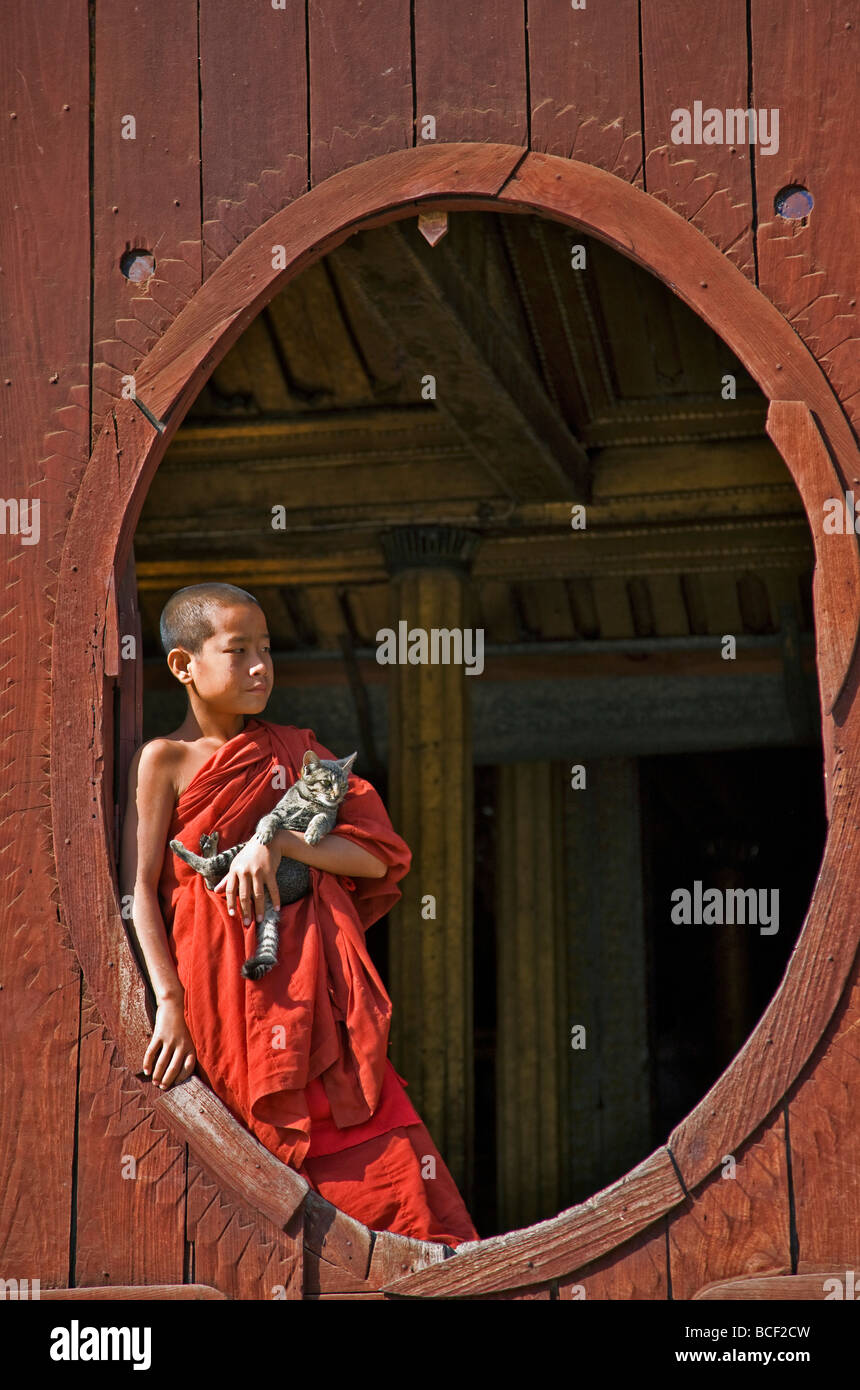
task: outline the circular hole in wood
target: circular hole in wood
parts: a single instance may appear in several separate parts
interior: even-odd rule
[[[774,202],[775,211],[786,220],[806,220],[814,205],[813,195],[803,186],[795,184],[786,186],[777,193]]]
[[[133,248],[125,252],[120,260],[120,268],[123,275],[129,280],[135,283],[144,283],[155,271],[155,258],[152,252],[139,248]]]

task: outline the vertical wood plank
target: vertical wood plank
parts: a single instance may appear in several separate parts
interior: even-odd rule
[[[684,602],[679,575],[650,574],[647,580],[653,604],[657,636],[687,636],[690,630],[687,611]]]
[[[183,1283],[184,1259],[185,1146],[175,1141],[155,1121],[143,1088],[116,1059],[116,1047],[105,1035],[97,1009],[85,988],[84,994],[80,1067],[76,1254],[74,1275],[75,1285]]]
[[[414,145],[410,8],[399,0],[353,0],[332,4],[330,0],[308,0],[311,160],[311,181],[314,186],[339,170],[391,151]]]
[[[128,562],[117,586],[117,605],[119,648],[119,718],[116,736],[117,778],[117,845],[121,844],[120,838],[125,807],[129,768],[133,755],[143,740],[142,724],[143,716],[143,658],[141,621],[138,603],[134,552],[132,547]],[[129,638],[133,639],[134,655],[130,655]]]
[[[748,109],[748,59],[746,29],[746,0],[716,0],[704,7],[690,5],[687,0],[642,0],[642,48],[645,116],[645,186],[647,191],[671,206],[705,233],[749,278],[754,279],[752,164],[749,144],[677,144],[672,141],[672,111],[681,108],[692,111],[697,100],[704,110]]]
[[[201,283],[197,7],[193,0],[181,0],[172,8],[170,44],[149,13],[108,0],[96,8],[94,32],[96,77],[93,146],[94,289],[93,436],[100,430],[103,413],[120,394],[123,374],[133,374],[142,357]],[[133,1103],[113,1067],[92,1005],[82,1031],[77,1176],[79,1243],[74,1276],[82,1283],[101,1283],[106,1270],[113,1282],[182,1282],[185,1233],[180,1219],[184,1181],[184,1150],[151,1126],[142,1097]],[[114,730],[113,681],[106,710],[105,812],[116,836],[123,815],[128,765],[142,734],[142,657],[133,558],[124,574],[115,575],[119,721]],[[147,250],[155,256],[155,273],[143,283],[125,277],[119,266],[124,251]],[[122,1156],[134,1157],[146,1179],[124,1177]],[[122,660],[122,636],[136,636],[137,660]],[[119,806],[114,805],[113,757],[117,759]],[[122,138],[130,118],[134,120],[134,139]]]
[[[189,1157],[186,1219],[189,1249],[188,1282],[202,1283],[217,1288],[233,1299],[273,1301],[301,1299],[303,1283],[303,1214],[301,1206],[291,1219],[286,1230],[279,1230],[266,1218],[250,1211],[209,1181],[194,1160]]]
[[[93,441],[111,403],[121,394],[123,374],[131,374],[143,355],[137,334],[117,321],[131,320],[143,328],[147,351],[200,282],[199,248],[200,224],[197,0],[176,0],[170,8],[168,42],[163,23],[155,23],[148,7],[130,7],[121,0],[101,0],[95,8],[95,103],[93,145],[93,340]],[[139,249],[155,256],[156,272],[143,283],[126,277],[119,266],[125,251]]]
[[[422,119],[430,115],[436,119],[436,141],[488,141],[526,146],[528,142],[526,75],[525,15],[522,0],[484,0],[479,10],[462,4],[459,0],[414,0],[415,85],[417,130],[415,144],[422,145]]]
[[[308,188],[305,4],[292,2],[277,10],[269,3],[238,6],[231,0],[208,0],[199,6],[201,187],[204,248],[204,273],[207,277],[236,244],[274,213]]]
[[[553,763],[515,763],[498,769],[498,833],[496,919],[498,1021],[497,1042],[497,1102],[498,1221],[503,1230],[515,1229],[552,1216],[568,1204],[570,1187],[567,1121],[566,949],[563,904],[562,787],[563,767]]]
[[[577,1301],[584,1295],[586,1301],[665,1300],[668,1296],[668,1271],[666,1237],[666,1219],[663,1218],[638,1236],[624,1243],[612,1252],[559,1281],[559,1299]]]
[[[394,664],[389,695],[390,798],[392,822],[413,850],[412,870],[402,883],[402,898],[390,914],[390,982],[394,1008],[391,1029],[393,1063],[410,1084],[415,1105],[469,1204],[473,1141],[473,781],[469,681],[462,664]],[[438,566],[407,566],[394,574],[392,585],[392,624],[396,633],[400,620],[425,631],[465,628],[466,576],[453,567],[456,557],[452,552],[448,567],[443,553]],[[460,548],[459,533],[451,530],[451,552]],[[431,917],[423,909],[428,896],[435,903]],[[397,563],[396,554],[389,553],[389,564]]]
[[[593,599],[599,626],[600,637],[604,639],[615,639],[635,636],[635,632],[628,591],[628,580],[621,576],[599,575],[593,580]]]
[[[756,161],[756,186],[759,215],[758,249],[760,286],[793,325],[822,364],[856,428],[860,425],[860,368],[856,241],[840,213],[860,180],[860,161],[852,96],[856,97],[860,50],[860,27],[855,0],[820,0],[814,7],[803,0],[787,0],[775,8],[764,0],[751,0],[754,105],[780,111],[780,146],[774,154]],[[783,188],[800,184],[811,192],[815,204],[808,219],[786,220],[775,212],[775,197]]]
[[[565,816],[569,1023],[568,1032],[570,1098],[569,1113],[573,1202],[583,1201],[641,1161],[651,1142],[651,1126],[643,922],[641,844],[637,766],[630,758],[605,758],[587,763],[585,789],[568,791]],[[571,1026],[585,1026],[585,1047],[572,1047]]]
[[[798,1273],[830,1261],[857,1270],[857,1253],[860,1248],[860,1127],[857,1122],[857,1089],[860,1070],[860,961],[856,962],[850,983],[823,1039],[803,1076],[788,1095],[789,1140],[798,1246]]]
[[[715,636],[730,635],[739,636],[745,632],[740,606],[737,587],[737,577],[733,572],[713,571],[704,576],[704,590],[709,630]]]
[[[0,76],[4,102],[0,133],[0,261],[3,271],[0,389],[3,393],[3,496],[32,504],[28,519],[4,536],[2,679],[0,683],[0,921],[0,1053],[0,1165],[4,1195],[0,1206],[0,1273],[7,1278],[40,1278],[43,1288],[68,1285],[73,1204],[75,1099],[81,974],[60,915],[51,846],[50,761],[51,646],[57,575],[66,519],[87,454],[89,393],[87,381],[90,289],[88,199],[89,44],[86,6],[61,0],[47,14],[41,5],[13,7],[4,15]],[[24,531],[30,523],[38,543],[25,543]]]
[[[607,0],[576,10],[552,0],[528,0],[528,30],[531,109],[531,149],[591,163],[641,187],[642,183],[642,143],[637,0]]]

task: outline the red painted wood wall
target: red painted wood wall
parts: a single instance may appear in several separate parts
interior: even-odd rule
[[[51,652],[56,570],[76,487],[121,372],[131,372],[184,301],[240,240],[278,208],[341,169],[418,142],[421,116],[435,115],[437,141],[504,141],[590,162],[645,189],[692,221],[767,294],[816,354],[855,427],[860,423],[855,220],[852,214],[860,157],[850,116],[856,107],[857,9],[846,0],[589,0],[584,11],[554,0],[316,0],[237,5],[229,0],[158,0],[140,7],[102,0],[35,0],[7,14],[0,56],[2,166],[1,277],[2,496],[39,500],[40,543],[3,535],[0,847],[2,1073],[0,1077],[0,1276],[40,1278],[42,1286],[208,1282],[237,1297],[268,1297],[271,1285],[290,1282],[290,1238],[218,1192],[181,1146],[153,1121],[144,1090],[116,1061],[66,935],[53,865],[49,797],[50,740]],[[713,1177],[658,1226],[575,1276],[590,1298],[651,1298],[686,1298],[710,1280],[767,1268],[791,1267],[788,1155],[794,1194],[798,1269],[855,1258],[860,1247],[860,1137],[851,1105],[857,1077],[860,976],[854,979],[815,1056],[781,1108],[744,1146],[734,1183]],[[697,99],[718,107],[780,108],[779,153],[669,143],[670,112]],[[774,194],[790,182],[809,187],[816,212],[805,227],[774,216]],[[156,251],[159,270],[145,297],[119,271],[120,255],[135,246]],[[121,1177],[126,1154],[138,1159],[138,1181]],[[136,118],[136,140],[120,136],[126,115]]]

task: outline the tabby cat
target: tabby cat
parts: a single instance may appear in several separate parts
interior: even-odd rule
[[[340,805],[347,793],[349,773],[357,753],[338,760],[321,758],[309,748],[304,754],[300,776],[287,790],[275,807],[258,821],[254,836],[261,844],[268,845],[278,830],[285,828],[304,831],[304,838],[309,845],[316,845],[334,826]],[[170,846],[177,855],[203,876],[212,889],[225,876],[230,864],[246,842],[218,852],[218,830],[200,837],[200,855],[186,849],[179,840],[170,840]],[[277,964],[279,910],[274,909],[268,889],[264,889],[265,912],[257,927],[256,953],[244,962],[240,973],[247,979],[258,980]],[[287,856],[282,856],[276,873],[281,905],[295,902],[308,891],[310,884],[309,866]]]

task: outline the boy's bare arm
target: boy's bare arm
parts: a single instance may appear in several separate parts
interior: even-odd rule
[[[361,846],[332,832],[315,846],[308,845],[302,832],[282,828],[275,837],[280,853],[316,868],[346,876],[380,878],[385,876],[388,866]]]
[[[262,919],[265,907],[264,890],[268,889],[273,906],[278,907],[280,903],[276,874],[280,859],[284,855],[317,868],[346,876],[380,878],[387,873],[386,865],[364,848],[331,832],[316,846],[307,845],[303,833],[287,829],[277,831],[268,845],[264,846],[253,836],[233,860],[224,878],[216,885],[214,891],[224,891],[229,915],[235,915],[237,900],[243,921],[248,925],[255,913],[258,922]]]
[[[135,753],[129,772],[128,799],[123,829],[120,869],[121,892],[132,895],[132,922],[158,1006],[153,1036],[143,1060],[144,1074],[152,1070],[152,1080],[166,1090],[175,1080],[190,1075],[197,1057],[184,1018],[184,992],[169,950],[158,894],[158,888],[169,827],[175,805],[174,750],[162,740],[153,740]]]
[[[167,945],[166,932],[158,897],[158,890],[168,830],[175,803],[169,753],[157,740],[145,745],[135,753],[129,771],[128,798],[123,828],[120,871],[122,892],[133,897],[133,925],[146,965],[148,975],[157,1001],[183,998],[183,991]]]

